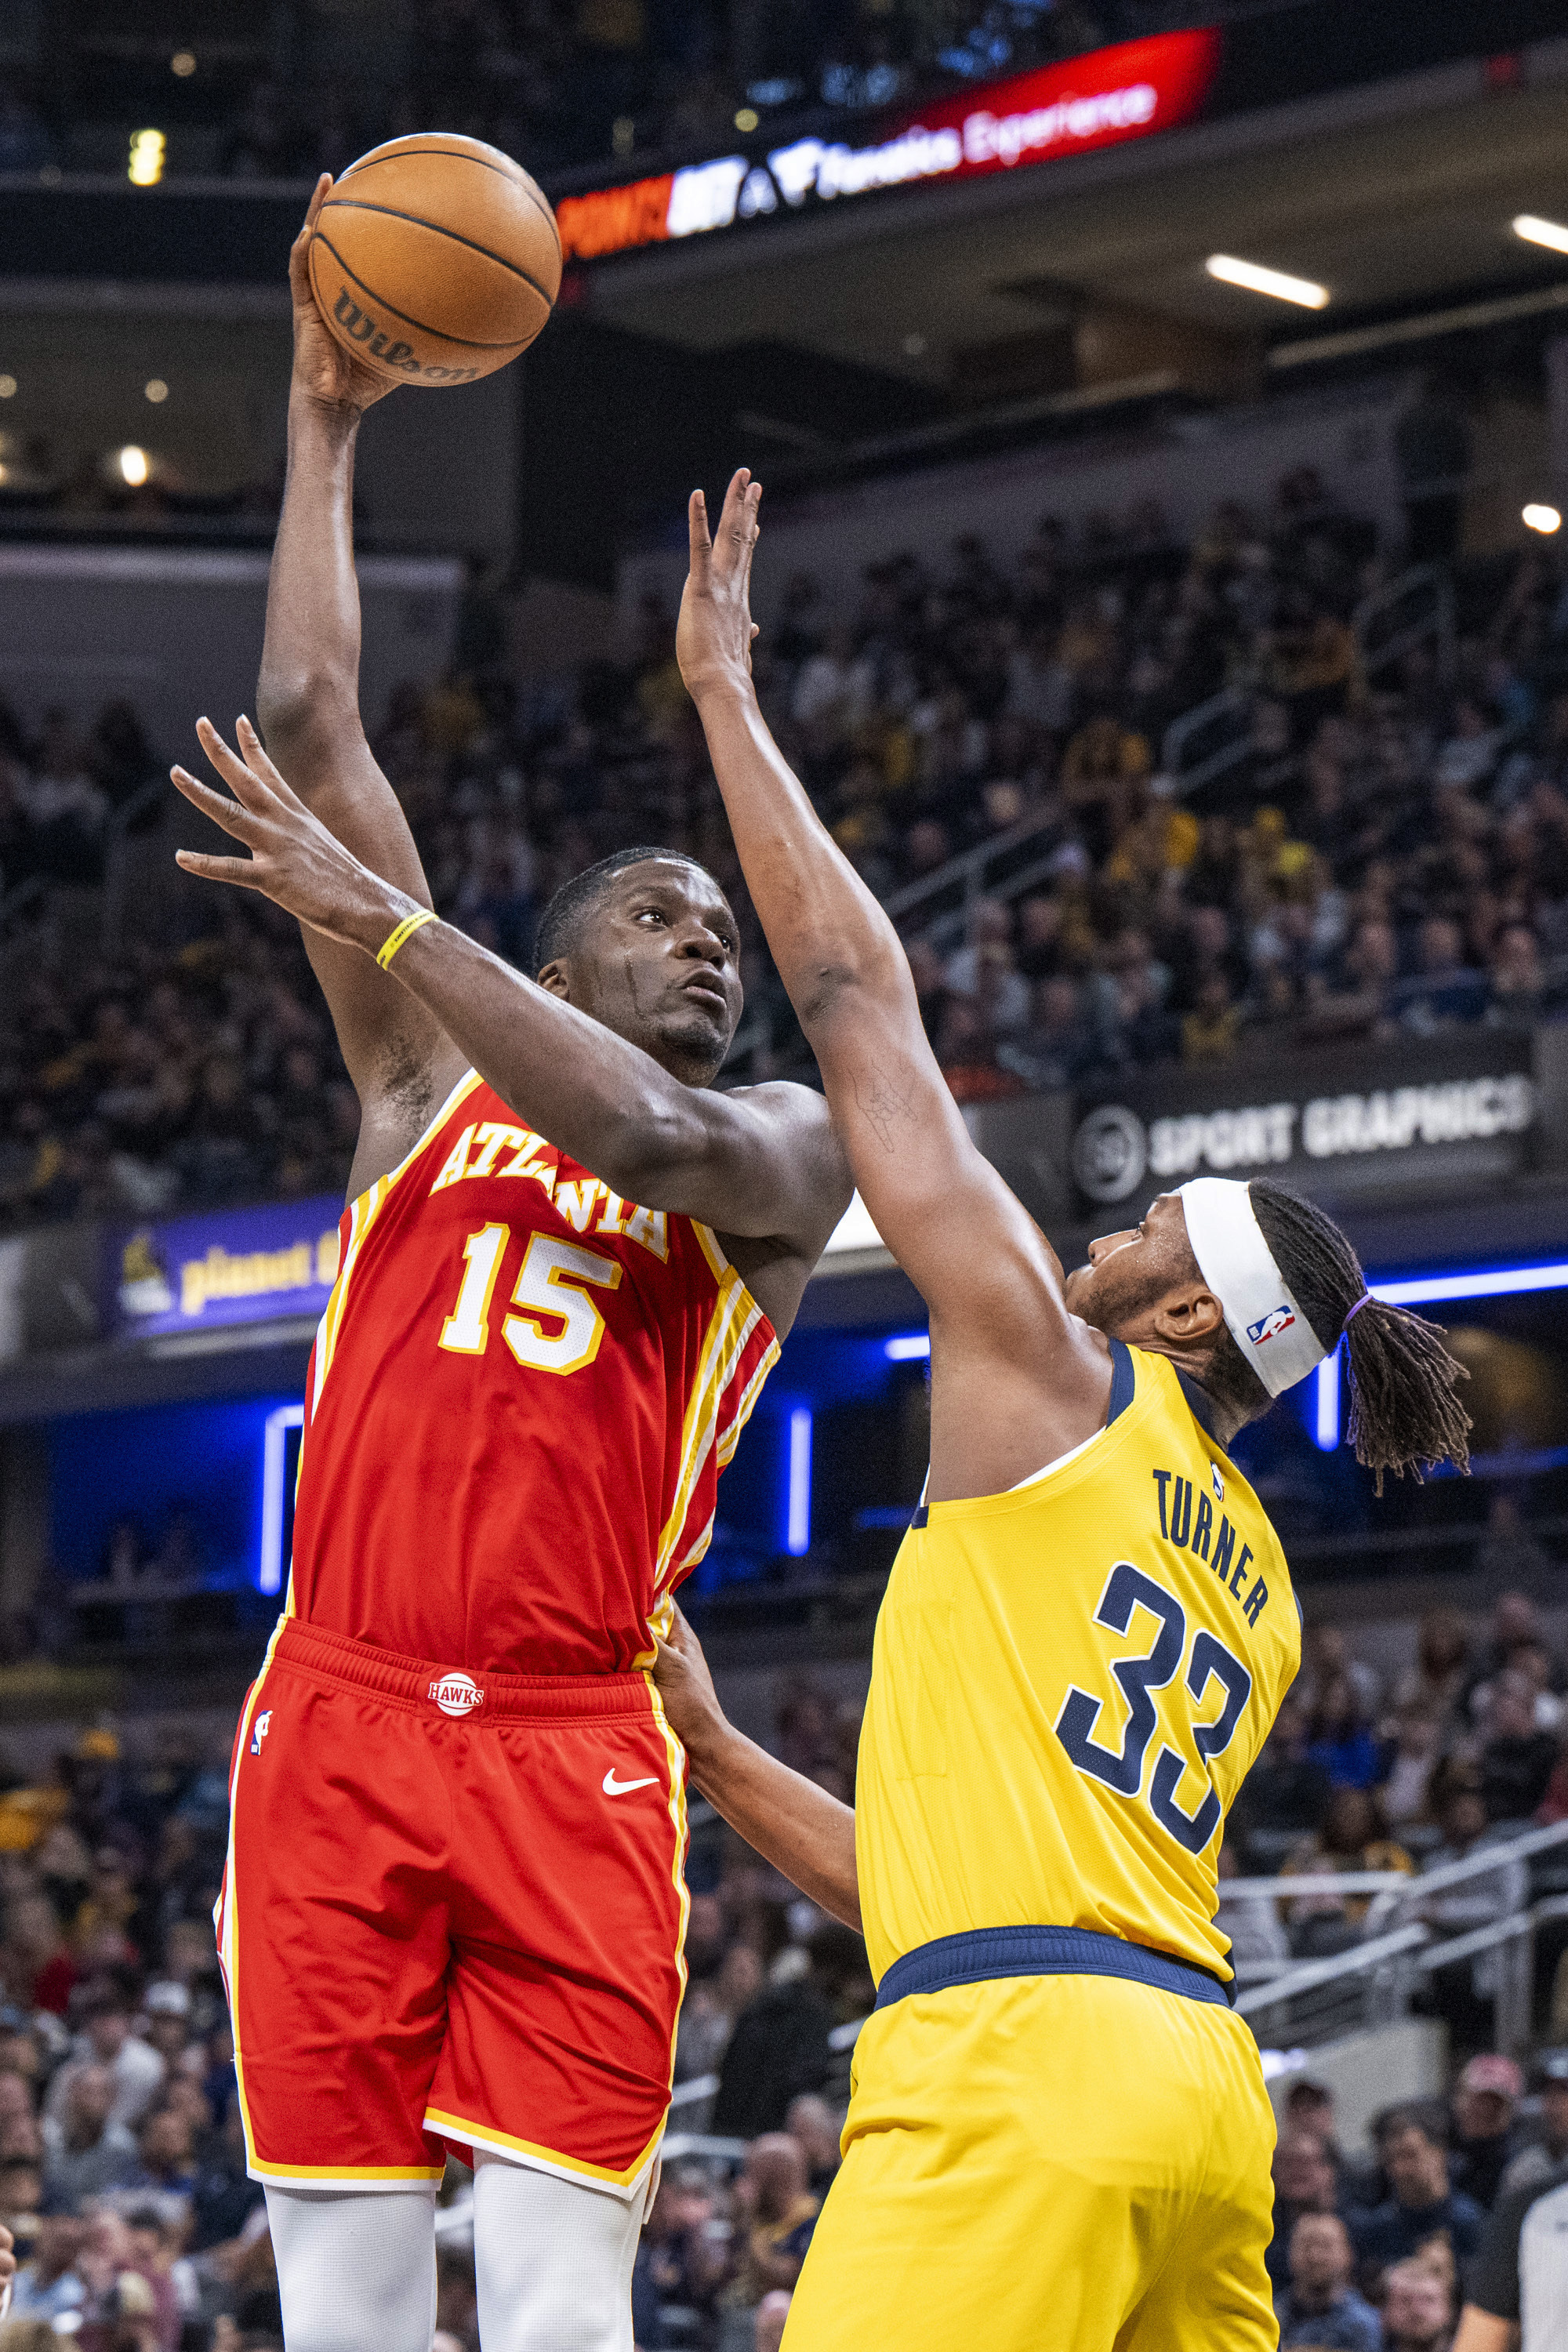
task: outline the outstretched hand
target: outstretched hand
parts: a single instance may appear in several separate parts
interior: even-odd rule
[[[324,323],[310,280],[309,257],[321,210],[334,184],[330,174],[321,174],[300,230],[290,251],[289,270],[294,339],[293,380],[295,386],[324,405],[360,413],[397,387],[395,382],[353,359]]]
[[[234,793],[233,799],[198,781],[180,765],[171,771],[174,785],[194,806],[251,852],[247,858],[178,849],[175,862],[194,876],[259,891],[315,930],[374,952],[402,918],[417,905],[359,863],[298,798],[265,751],[252,725],[243,716],[237,724],[237,755],[205,718],[197,720],[197,734],[207,758]]]
[[[683,592],[677,632],[677,655],[683,680],[695,699],[708,685],[744,683],[751,674],[751,644],[759,632],[749,608],[749,583],[752,557],[759,534],[758,513],[763,487],[742,467],[731,478],[725,499],[716,541],[710,535],[704,492],[695,489],[689,499],[689,570]]]

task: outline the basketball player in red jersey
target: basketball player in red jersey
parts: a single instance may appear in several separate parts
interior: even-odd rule
[[[479,2319],[486,2352],[630,2352],[629,2273],[668,2105],[685,1916],[683,1759],[647,1675],[677,1586],[709,1542],[717,1482],[850,1189],[821,1097],[800,1087],[710,1092],[742,1008],[733,917],[712,877],[679,855],[630,851],[570,883],[544,914],[537,985],[435,919],[415,845],[357,715],[358,612],[351,540],[353,453],[361,412],[386,388],[347,361],[317,316],[305,268],[310,219],[292,260],[296,336],[288,483],[271,576],[258,709],[288,787],[243,722],[240,762],[203,722],[202,740],[237,801],[175,773],[183,791],[254,852],[250,861],[183,855],[189,871],[262,888],[300,917],[363,1110],[337,1282],[310,1360],[289,1599],[236,1741],[231,1851],[217,1916],[252,2173],[266,2182],[289,2352],[427,2352],[434,2315],[434,2197],[449,2148],[473,2161]]]

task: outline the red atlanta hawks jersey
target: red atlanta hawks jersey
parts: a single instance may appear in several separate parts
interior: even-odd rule
[[[623,1673],[652,1661],[650,1622],[710,1541],[718,1479],[779,1350],[771,1327],[706,1226],[626,1202],[527,1127],[472,1073],[456,1089],[406,1160],[349,1205],[342,1223],[341,1271],[312,1348],[294,1525],[289,1612],[305,1622],[408,1657],[514,1675]]]

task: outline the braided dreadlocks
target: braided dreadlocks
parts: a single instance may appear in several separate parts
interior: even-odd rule
[[[1371,1298],[1346,1322],[1366,1290],[1361,1265],[1347,1237],[1322,1210],[1268,1179],[1253,1179],[1248,1189],[1257,1223],[1290,1291],[1321,1344],[1332,1350],[1344,1332],[1349,1369],[1350,1400],[1348,1433],[1359,1461],[1374,1471],[1380,1495],[1385,1472],[1415,1475],[1445,1459],[1468,1474],[1469,1418],[1458,1399],[1457,1384],[1467,1373],[1448,1349],[1441,1328],[1406,1309]],[[1268,1409],[1268,1394],[1228,1331],[1222,1326],[1205,1380],[1218,1399],[1251,1416]]]

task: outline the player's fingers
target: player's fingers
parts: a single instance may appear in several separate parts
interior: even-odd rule
[[[258,835],[259,821],[240,803],[198,781],[181,767],[176,766],[171,770],[171,777],[176,787],[192,804],[235,838],[252,844]]]
[[[332,184],[331,174],[324,173],[319,177],[300,231],[290,250],[289,273],[292,289],[297,299],[309,295],[309,252],[323,202]]]
[[[731,563],[742,557],[749,527],[746,511],[751,478],[749,468],[738,468],[727,489],[721,522],[721,542],[723,552]]]
[[[689,499],[689,536],[691,570],[700,578],[707,577],[711,555],[711,541],[704,492],[699,488],[692,491]]]
[[[288,808],[304,814],[304,806],[267,752],[254,726],[247,715],[242,714],[237,720],[237,740],[247,769],[251,774],[264,782]]]
[[[276,799],[266,777],[255,771],[231,748],[208,719],[203,717],[196,721],[196,731],[204,751],[244,806],[258,814],[269,813]]]
[[[208,855],[181,849],[175,852],[175,863],[184,870],[198,877],[228,883],[253,889],[261,887],[254,862],[250,860]]]

